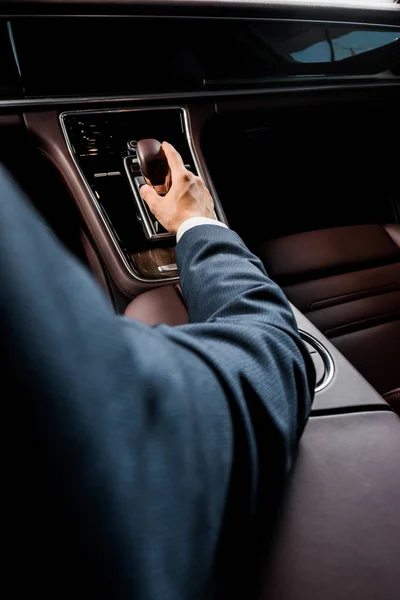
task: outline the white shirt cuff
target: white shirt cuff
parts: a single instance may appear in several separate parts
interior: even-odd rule
[[[194,227],[202,225],[214,225],[227,228],[226,224],[218,220],[204,217],[192,217],[181,223],[176,235],[177,244],[185,232]]]

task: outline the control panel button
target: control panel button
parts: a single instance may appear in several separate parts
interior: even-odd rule
[[[135,140],[131,140],[127,142],[127,149],[129,153],[136,153],[137,143],[137,141]]]

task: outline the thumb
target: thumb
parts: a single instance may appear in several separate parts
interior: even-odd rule
[[[150,185],[146,184],[147,185],[143,185],[140,189],[140,194],[145,201],[148,205],[151,210],[153,206],[155,206],[160,197],[154,189]]]

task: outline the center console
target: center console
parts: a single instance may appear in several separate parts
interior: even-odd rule
[[[167,232],[151,213],[140,195],[140,187],[144,182],[137,155],[137,142],[145,138],[152,138],[169,141],[180,153],[188,170],[205,179],[193,146],[187,109],[180,107],[144,108],[123,110],[63,112],[60,116],[60,123],[70,154],[86,188],[89,196],[109,235],[110,242],[118,253],[130,275],[136,279],[153,283],[177,280],[178,276],[174,254],[175,236]],[[216,215],[223,221],[223,214],[215,197]]]

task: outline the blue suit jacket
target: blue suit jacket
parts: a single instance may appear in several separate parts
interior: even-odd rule
[[[44,597],[131,598],[149,600],[175,600],[208,598],[237,579],[239,565],[243,567],[258,537],[265,537],[271,508],[294,457],[296,446],[309,412],[313,376],[290,309],[282,292],[267,276],[262,265],[233,231],[205,225],[186,232],[176,248],[183,292],[189,310],[190,324],[179,327],[152,327],[115,315],[90,275],[63,249],[3,170],[0,174],[0,279],[2,376],[3,386],[9,386],[6,427],[11,436],[9,457],[12,467],[8,486],[9,512],[19,576],[13,579],[14,590],[36,590]]]

